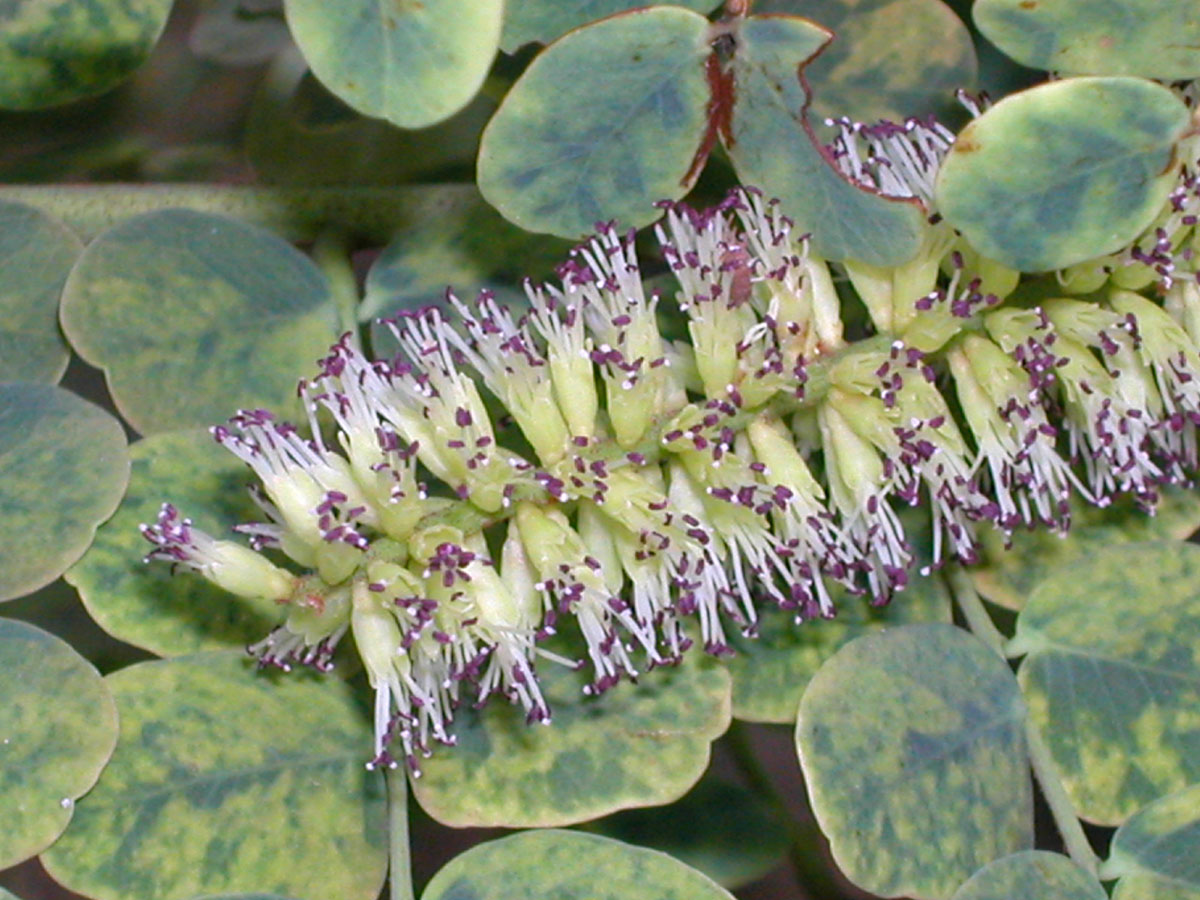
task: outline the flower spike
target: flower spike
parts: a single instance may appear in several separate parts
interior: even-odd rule
[[[1010,297],[1019,275],[978,255],[946,222],[933,223],[916,258],[892,268],[819,260],[776,202],[744,187],[710,210],[663,203],[658,264],[677,285],[649,290],[632,238],[606,223],[558,269],[558,284],[526,285],[527,311],[509,310],[490,293],[406,313],[387,322],[401,349],[394,359],[370,360],[353,334],[342,335],[299,388],[308,424],[298,429],[263,410],[242,410],[213,435],[258,477],[252,493],[266,520],[236,527],[251,547],[207,535],[168,503],[142,532],[154,546],[147,558],[193,571],[238,596],[279,603],[281,623],[248,650],[263,667],[329,669],[346,634],[352,638],[375,696],[371,767],[407,765],[414,774],[437,745],[453,744],[460,710],[502,698],[530,723],[549,723],[552,712],[539,678],[544,665],[587,669],[585,693],[595,696],[654,667],[676,664],[694,643],[717,657],[731,653],[730,628],[751,636],[765,607],[786,609],[797,623],[835,615],[835,584],[885,604],[913,578],[914,558],[898,509],[921,507],[932,525],[932,565],[976,562],[983,529],[1068,528],[1071,496],[1101,505],[1124,493],[1151,509],[1164,485],[1188,482],[1200,467],[1200,283],[1189,277],[1190,195],[1175,195],[1162,219],[1174,265],[1155,259],[1166,302],[1117,288],[1090,300],[1048,299],[1033,307]],[[930,200],[931,180],[952,136],[935,123],[914,120],[898,126],[845,124],[836,155],[850,175],[888,193]],[[870,317],[842,314],[853,289]]]

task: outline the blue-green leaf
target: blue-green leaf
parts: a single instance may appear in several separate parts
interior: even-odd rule
[[[548,43],[572,29],[611,15],[639,7],[654,5],[668,5],[684,7],[700,13],[707,13],[720,4],[720,0],[678,0],[669,4],[648,2],[644,0],[507,0],[501,47],[507,53],[513,53],[528,42]]]
[[[809,96],[797,72],[829,42],[830,32],[804,19],[790,16],[757,16],[747,19],[738,32],[738,48],[733,63],[734,91],[730,141],[726,147],[741,181],[781,200],[785,212],[795,220],[797,233],[811,232],[814,251],[825,258],[857,260],[875,265],[897,265],[915,256],[926,228],[925,211],[918,200],[887,198],[859,187],[844,178],[817,144],[808,111]]]
[[[1193,3],[1158,0],[1073,0],[1069,3],[1033,2],[1026,0],[976,0],[971,13],[982,34],[1013,59],[1028,67],[1072,74],[1135,75],[1166,80],[1192,79],[1200,75],[1200,17]]]
[[[884,119],[899,122],[908,117],[942,113],[953,104],[956,89],[970,89],[975,83],[977,64],[970,33],[958,16],[941,0],[759,0],[753,4],[754,13],[782,13],[802,15],[834,33],[834,40],[803,71],[813,94],[813,110],[819,118],[846,116],[863,123]]]
[[[1116,251],[1146,229],[1162,209],[1176,178],[1175,144],[1189,127],[1189,110],[1168,88],[1135,77],[1066,78],[1006,97],[963,129],[943,162],[936,183],[936,204],[941,213],[979,252],[1007,266],[1031,273],[1060,268]]]
[[[428,0],[401,4],[388,0],[285,0],[285,11],[291,32],[318,80],[349,105],[367,115],[383,118],[403,128],[423,128],[446,118],[466,106],[482,85],[498,48],[502,22],[503,0]]]
[[[477,179],[484,197],[508,219],[525,229],[576,239],[591,231],[596,222],[615,219],[625,226],[638,227],[657,219],[656,201],[682,198],[695,174],[689,170],[705,135],[709,91],[705,68],[709,22],[702,16],[684,8],[658,6],[621,14],[571,32],[546,48],[530,65],[510,91],[482,136]]]

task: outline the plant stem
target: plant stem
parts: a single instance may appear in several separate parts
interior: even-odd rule
[[[1064,788],[1057,768],[1041,734],[1027,714],[1025,720],[1026,744],[1033,773],[1071,859],[1091,874],[1096,875],[1099,862],[1083,830],[1077,814]],[[971,631],[1002,658],[1006,660],[1004,635],[998,630],[982,603],[966,570],[956,566],[948,571],[946,578],[949,588]]]
[[[951,566],[946,574],[948,586],[971,631],[1002,658],[1007,659],[1005,652],[1006,638],[997,628],[984,607],[968,572],[959,566]]]
[[[1027,716],[1025,730],[1028,750],[1034,775],[1064,842],[1069,857],[1092,875],[1097,875],[1099,860],[1089,842],[1063,785],[1057,768],[1040,732]]]
[[[725,734],[735,762],[751,790],[780,815],[787,825],[789,861],[800,885],[808,896],[835,899],[845,896],[817,851],[822,836],[814,821],[798,822],[789,813],[769,774],[759,760],[742,723],[735,720]]]
[[[344,232],[331,228],[321,233],[317,238],[312,249],[312,258],[328,279],[338,315],[340,332],[350,332],[357,340],[359,295],[357,282],[350,259],[349,243]]]
[[[389,850],[389,900],[415,900],[412,880],[408,817],[407,768],[402,765],[392,769],[387,769],[385,776],[387,787]]]
[[[460,184],[390,187],[341,187],[227,186],[196,184],[107,184],[99,185],[0,185],[0,200],[30,205],[64,222],[87,242],[109,227],[132,216],[175,207],[231,216],[272,230],[290,241],[312,241],[327,227],[338,227],[353,235],[384,244],[399,226],[422,219],[477,193],[473,185]]]

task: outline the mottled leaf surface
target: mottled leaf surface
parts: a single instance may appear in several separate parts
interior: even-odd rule
[[[787,823],[748,789],[726,781],[706,776],[683,798],[667,806],[626,810],[582,826],[585,830],[662,852],[704,873],[723,886],[732,889],[763,876],[777,864],[786,849]]]
[[[457,744],[452,750],[437,753],[422,763],[423,775],[413,783],[414,793],[426,812],[443,823],[456,826],[536,827],[577,823],[622,809],[673,802],[695,784],[707,767],[711,742],[726,730],[730,721],[729,676],[720,666],[702,662],[647,672],[636,685],[625,684],[594,699],[582,695],[587,675],[548,663],[539,669],[539,677],[554,720],[547,726],[528,726],[520,709],[494,702],[479,711],[464,710],[458,715]]]
[[[1118,250],[1149,226],[1161,209],[1175,181],[1174,145],[1188,126],[1188,108],[1167,88],[1135,77],[1065,78],[1005,98],[963,128],[943,163],[936,182],[936,206],[979,252],[1001,263],[1028,273],[1070,266]]]
[[[763,609],[755,638],[732,635],[731,642],[737,653],[725,662],[733,678],[733,711],[735,717],[747,721],[785,723],[795,722],[801,697],[809,681],[824,662],[843,646],[861,635],[908,623],[951,621],[951,608],[947,592],[939,577],[913,578],[909,586],[885,607],[872,607],[861,598],[848,596],[844,591],[836,591],[837,615],[833,620],[816,619],[796,625],[790,613],[775,608]]]
[[[113,513],[125,489],[130,470],[124,433],[118,421],[107,413],[70,392],[49,384],[0,383],[0,601],[22,596],[52,581],[78,559],[91,542],[97,526]]]
[[[308,258],[268,231],[220,216],[183,210],[167,210],[134,217],[104,232],[86,249],[65,285],[61,320],[71,345],[89,362],[104,370],[116,406],[141,434],[222,422],[240,408],[266,406],[285,414],[300,410],[295,397],[297,379],[310,372],[336,335],[336,319],[325,278]]]
[[[1033,68],[1073,74],[1134,75],[1165,80],[1180,80],[1200,77],[1200,18],[1194,3],[1157,0],[1073,0],[1069,3],[1021,0],[977,0],[971,11],[976,25],[985,37],[1020,64]]]
[[[114,637],[162,656],[176,656],[201,650],[243,647],[264,637],[283,617],[273,601],[254,601],[232,596],[198,574],[160,562],[144,563],[142,559],[151,548],[138,530],[141,523],[154,523],[163,502],[169,501],[201,529],[218,538],[240,540],[229,531],[236,524],[262,520],[263,514],[248,497],[246,486],[253,481],[251,470],[200,429],[149,436],[131,447],[132,467],[128,491],[117,513],[99,529],[92,547],[65,577],[75,587],[93,620]]]
[[[1019,617],[1010,652],[1028,654],[1018,674],[1034,722],[1042,729],[1067,791],[1081,817],[1101,824],[1118,824],[1155,798],[1200,780],[1200,666],[1195,635],[1200,634],[1200,548],[1176,541],[1125,545],[1063,567],[1039,583]]]
[[[117,743],[117,711],[112,697],[97,670],[65,642],[32,625],[14,620],[0,620],[0,820],[0,869],[10,867],[44,850],[58,837],[71,819],[75,800],[92,787]]]
[[[500,42],[503,0],[339,0],[335,4],[321,0],[285,0],[284,7],[291,32],[317,79],[351,107],[404,128],[422,128],[446,118],[467,105],[484,81]]]
[[[1113,838],[1110,857],[1105,863],[1101,874],[1107,877],[1144,872],[1160,879],[1166,879],[1189,891],[1200,892],[1200,800],[1200,782],[1157,800],[1135,814],[1119,828]]]
[[[422,900],[645,900],[733,900],[731,895],[704,875],[665,854],[624,844],[607,838],[568,831],[548,830],[524,832],[478,845],[450,861],[432,879],[422,895]]]
[[[1123,876],[1117,881],[1110,900],[1200,900],[1200,888],[1195,888],[1148,872],[1137,870]]]
[[[872,893],[932,900],[947,898],[976,870],[999,857],[1032,847],[1032,793],[1024,737],[1024,707],[1012,674],[1000,658],[972,635],[946,623],[903,626],[859,638],[842,648],[815,674],[800,704],[797,745],[815,813],[840,869],[857,885]]]
[[[732,140],[726,147],[741,181],[782,200],[784,210],[796,223],[795,233],[811,233],[813,248],[818,255],[839,260],[849,258],[877,265],[895,265],[916,255],[926,226],[924,211],[918,201],[889,199],[860,188],[844,178],[828,159],[828,152],[816,144],[807,109],[809,98],[797,72],[831,39],[828,30],[795,16],[757,16],[747,19],[739,31],[737,52],[733,64],[735,100],[732,115]]]
[[[500,47],[507,53],[512,53],[529,42],[548,43],[570,30],[608,16],[635,8],[651,5],[668,5],[684,7],[700,13],[707,13],[719,5],[719,0],[681,0],[667,4],[660,3],[654,4],[641,0],[508,0],[505,5],[505,18]]]
[[[101,93],[119,84],[145,60],[162,32],[172,5],[171,0],[44,0],[29,2],[0,3],[0,107],[25,110],[53,106]]]
[[[1018,900],[1023,897],[1032,900],[1106,900],[1106,893],[1098,881],[1066,856],[1050,852],[1031,850],[1004,857],[986,865],[976,873],[954,893],[953,900]]]
[[[826,49],[805,68],[804,75],[813,93],[813,110],[819,118],[846,116],[863,123],[885,119],[898,122],[908,117],[942,113],[954,102],[954,91],[973,87],[978,66],[970,34],[963,22],[942,0],[759,0],[752,6],[755,13],[785,13],[803,16],[833,32],[834,38]]]
[[[67,367],[69,351],[59,331],[58,308],[63,285],[71,268],[82,249],[79,239],[65,226],[36,209],[18,203],[0,202],[0,381],[58,382]]]
[[[525,229],[576,239],[591,231],[596,222],[616,219],[622,226],[639,227],[658,217],[655,201],[681,198],[690,186],[689,169],[705,133],[709,92],[705,71],[709,22],[699,14],[679,7],[653,7],[612,17],[571,32],[546,48],[529,66],[510,91],[484,133],[480,148],[477,179],[482,193],[506,218]]]
[[[565,260],[571,243],[551,237],[532,234],[509,223],[485,202],[472,186],[441,186],[442,201],[426,216],[403,225],[374,263],[366,277],[366,294],[359,312],[362,322],[402,309],[412,309],[442,302],[449,287],[464,301],[471,301],[481,288],[493,291],[501,302],[517,306],[526,303],[521,283],[526,276],[540,282],[551,275],[555,266]]]
[[[374,900],[382,884],[386,865],[384,791],[381,776],[363,768],[371,745],[370,729],[343,681],[304,674],[275,677],[256,672],[242,653],[216,652],[171,660],[140,663],[107,676],[120,713],[120,736],[115,754],[96,787],[79,804],[67,834],[41,859],[56,880],[73,890],[101,900],[175,900],[199,895],[258,891],[317,900]]]
[[[1147,515],[1131,498],[1122,498],[1103,508],[1076,500],[1072,502],[1070,531],[1066,537],[1043,528],[1013,532],[1010,547],[1006,547],[1003,534],[994,529],[981,529],[979,536],[985,563],[970,570],[977,590],[990,601],[1014,610],[1021,609],[1036,586],[1055,571],[1087,556],[1102,553],[1121,544],[1168,539],[1183,540],[1200,528],[1200,494],[1191,489],[1164,489],[1154,515]]]

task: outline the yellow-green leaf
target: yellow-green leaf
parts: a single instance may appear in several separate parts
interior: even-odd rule
[[[839,867],[853,883],[874,894],[943,900],[980,867],[1003,856],[1031,847],[1033,835],[1032,793],[1024,735],[1025,710],[1011,671],[993,651],[968,633],[948,624],[908,625],[857,638],[837,652],[813,677],[800,704],[797,744],[814,811]]]
[[[67,367],[69,351],[59,331],[58,308],[63,285],[71,268],[83,247],[78,238],[62,224],[36,209],[21,204],[0,202],[0,379],[56,383]]]
[[[985,563],[970,570],[976,589],[990,601],[1014,610],[1020,610],[1037,584],[1057,570],[1081,558],[1113,548],[1121,544],[1167,539],[1184,540],[1200,527],[1200,493],[1190,488],[1171,488],[1163,490],[1154,515],[1149,515],[1130,498],[1119,499],[1106,507],[1099,507],[1076,500],[1072,502],[1070,531],[1066,537],[1043,528],[1018,531],[1011,535],[1011,546],[1006,547],[1004,536],[996,529],[982,529],[979,536]]]
[[[953,900],[1080,900],[1106,900],[1107,895],[1098,880],[1067,857],[1046,851],[1030,850],[1004,857],[986,865],[977,872],[954,893]]]
[[[463,711],[458,715],[457,746],[436,752],[422,764],[423,774],[412,785],[418,801],[431,816],[452,826],[537,827],[577,823],[625,808],[656,805],[675,801],[692,787],[707,768],[711,742],[726,730],[730,720],[729,675],[717,665],[702,661],[648,672],[635,684],[623,684],[595,699],[582,695],[587,676],[550,663],[539,667],[539,678],[554,719],[550,725],[527,725],[520,710],[504,703],[490,703],[480,711]]]
[[[1169,879],[1139,870],[1125,875],[1118,880],[1113,891],[1111,900],[1200,900],[1200,888],[1193,888]]]
[[[87,361],[104,370],[113,399],[125,418],[142,434],[221,422],[242,407],[269,406],[283,413],[300,412],[295,390],[298,379],[310,372],[336,335],[337,323],[326,280],[309,259],[270,232],[225,217],[182,210],[166,210],[130,218],[99,235],[82,254],[64,289],[62,323],[72,345]]]
[[[33,626],[14,620],[0,620],[0,808],[4,817],[0,833],[0,869],[14,865],[44,850],[60,835],[72,817],[75,801],[92,787],[112,753],[117,741],[117,710],[111,695],[96,669],[65,642]]]
[[[437,185],[436,202],[425,216],[415,217],[399,229],[367,273],[364,298],[358,313],[362,322],[403,309],[414,309],[442,301],[448,287],[464,300],[471,300],[480,289],[491,289],[502,303],[524,304],[523,279],[545,280],[566,257],[571,245],[565,241],[526,232],[506,221],[469,185]],[[379,355],[379,338],[391,335],[386,329],[378,329],[373,345]]]
[[[261,638],[283,619],[279,607],[271,601],[253,601],[233,596],[196,573],[183,569],[176,571],[164,563],[143,563],[142,558],[151,549],[139,532],[139,524],[155,522],[162,503],[170,501],[199,528],[216,537],[227,538],[233,525],[262,520],[262,512],[249,498],[246,488],[253,480],[251,471],[238,459],[217,444],[207,432],[197,429],[153,435],[134,444],[130,450],[132,465],[129,488],[117,513],[98,530],[95,542],[82,559],[65,574],[94,620],[111,635],[161,656],[174,656],[204,650],[245,646]]]
[[[0,383],[0,545],[4,557],[0,570],[0,601],[19,597],[49,583],[80,557],[92,540],[97,526],[111,515],[124,492],[130,472],[125,436],[119,422],[107,413],[64,389],[44,384]]]
[[[1196,651],[1196,635],[1200,634],[1200,548],[1177,541],[1123,545],[1064,566],[1040,582],[1019,616],[1011,653],[1027,653],[1018,676],[1034,722],[1042,731],[1076,811],[1088,821],[1117,825],[1149,802],[1200,779],[1200,659]]]
[[[411,183],[447,180],[473,166],[482,130],[498,105],[481,93],[458,113],[438,124],[417,131],[401,130],[385,120],[367,117],[352,110],[322,87],[295,54],[279,55],[264,76],[247,113],[244,135],[245,152],[261,180],[275,184],[315,187],[409,185],[371,237],[376,241],[386,241],[388,227],[398,222],[419,221],[426,213],[423,195],[475,188],[471,184]]]
[[[422,894],[422,900],[603,900],[733,900],[731,895],[704,875],[665,854],[624,844],[607,838],[568,831],[548,830],[524,832],[476,846],[450,861],[431,881]]]
[[[902,624],[939,621],[950,622],[951,613],[948,595],[939,577],[918,577],[888,605],[881,608],[871,606],[862,598],[836,591],[837,615],[833,620],[816,619],[796,625],[791,613],[773,608],[763,610],[753,638],[735,636],[730,639],[737,654],[724,661],[733,678],[733,710],[735,718],[757,722],[794,723],[801,698],[809,681],[824,662],[843,646],[860,635]]]
[[[1193,785],[1160,799],[1135,814],[1119,828],[1113,838],[1110,857],[1103,866],[1102,875],[1106,877],[1123,876],[1122,880],[1143,873],[1157,879],[1167,880],[1185,892],[1200,893],[1200,784]]]
[[[0,107],[25,110],[58,105],[107,91],[128,77],[149,55],[166,23],[173,0],[46,0],[18,2],[0,4]]]
[[[747,788],[707,775],[683,798],[666,806],[626,810],[581,826],[584,830],[663,852],[707,875],[723,886],[733,889],[763,876],[777,865],[787,846],[787,825],[778,814]]]
[[[316,900],[374,900],[382,886],[386,865],[385,817],[382,777],[364,769],[364,750],[370,746],[370,729],[343,681],[304,674],[276,678],[256,671],[242,653],[216,652],[137,664],[107,676],[120,713],[120,735],[115,755],[94,789],[78,805],[75,817],[63,838],[41,858],[56,881],[98,900],[172,900],[204,894],[263,892]]]

